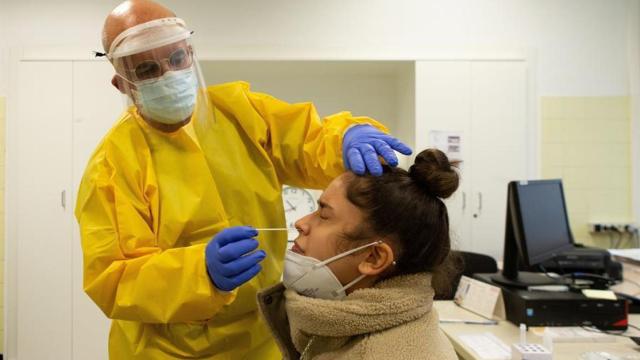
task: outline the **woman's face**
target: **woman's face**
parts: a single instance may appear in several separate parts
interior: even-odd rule
[[[346,198],[346,189],[347,181],[354,175],[350,173],[345,173],[333,180],[323,193],[318,201],[319,210],[298,220],[295,224],[299,233],[292,250],[302,255],[314,258],[322,261],[362,244],[349,244],[349,240],[344,238],[344,234],[357,232],[363,223],[363,213]],[[369,255],[370,247],[356,253],[337,260],[327,265],[343,285],[347,284],[359,275],[358,265]]]

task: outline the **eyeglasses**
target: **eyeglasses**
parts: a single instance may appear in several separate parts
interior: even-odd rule
[[[192,65],[193,61],[193,57],[190,49],[180,48],[175,50],[166,58],[155,60],[146,60],[136,65],[135,70],[126,70],[132,75],[134,75],[136,81],[148,80],[160,77],[164,73],[162,64],[166,64],[169,69],[173,71],[186,69]]]

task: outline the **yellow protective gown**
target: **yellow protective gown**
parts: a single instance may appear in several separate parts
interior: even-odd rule
[[[337,113],[321,122],[312,103],[289,104],[264,94],[252,93],[247,83],[237,82],[208,88],[215,110],[216,122],[207,136],[206,157],[190,125],[170,134],[157,131],[144,122],[134,108],[129,109],[108,133],[92,156],[79,189],[76,216],[80,225],[84,260],[84,290],[108,317],[113,319],[109,341],[109,351],[111,359],[153,359],[176,358],[219,359],[277,359],[280,355],[270,333],[257,313],[256,292],[278,282],[282,274],[286,240],[285,233],[260,234],[257,239],[267,255],[261,272],[252,280],[230,293],[219,292],[212,286],[206,271],[203,251],[210,238],[224,227],[242,225],[261,227],[281,227],[285,225],[281,193],[282,184],[311,188],[322,188],[343,170],[341,150],[342,134],[352,124],[368,123],[386,131],[383,126],[369,118],[353,117],[347,112]]]

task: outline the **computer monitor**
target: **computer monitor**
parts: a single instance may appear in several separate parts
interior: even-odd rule
[[[520,264],[527,268],[533,267],[549,259],[562,252],[574,248],[574,243],[568,220],[561,179],[552,180],[518,181],[511,181],[508,186],[506,225],[502,273],[493,276],[493,281],[502,285],[523,288],[534,285],[558,284],[558,281],[540,273],[519,271]]]

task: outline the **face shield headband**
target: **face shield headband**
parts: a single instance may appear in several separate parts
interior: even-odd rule
[[[154,20],[134,26],[122,32],[113,40],[107,53],[95,52],[96,57],[105,56],[111,60],[158,48],[173,43],[188,39],[190,38],[193,32],[187,29],[185,23],[182,19],[175,17]]]

